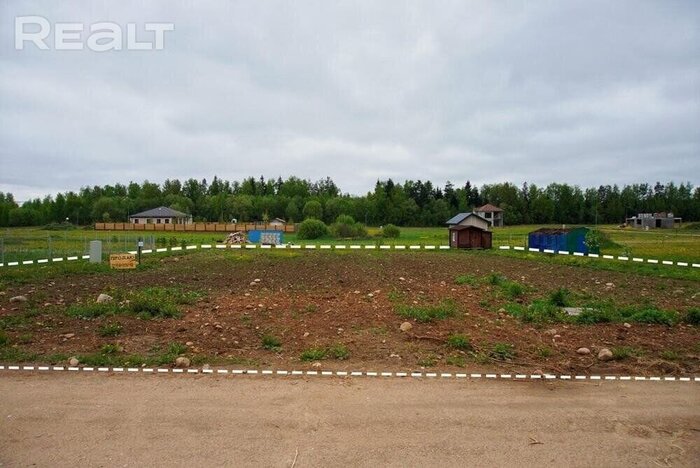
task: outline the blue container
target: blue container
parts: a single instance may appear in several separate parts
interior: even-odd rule
[[[588,229],[584,227],[580,228],[562,229],[551,229],[545,228],[529,233],[528,238],[528,244],[530,248],[535,248],[541,250],[545,250],[577,252],[588,254],[590,249],[585,245],[585,240]],[[596,250],[594,253],[600,253]]]
[[[278,245],[283,243],[283,232],[274,230],[253,230],[248,232],[247,237],[250,242],[271,245]]]

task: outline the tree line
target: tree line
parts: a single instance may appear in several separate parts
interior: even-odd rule
[[[391,180],[377,181],[373,190],[364,195],[343,194],[333,180],[328,178],[313,182],[296,177],[270,179],[249,177],[241,181],[226,181],[215,176],[211,181],[190,179],[184,181],[169,179],[161,184],[150,182],[84,187],[76,193],[72,191],[30,200],[19,205],[10,193],[0,193],[0,227],[17,226],[37,226],[68,221],[73,224],[84,225],[96,222],[124,222],[132,214],[159,206],[166,206],[192,215],[195,221],[214,221],[227,222],[234,218],[241,222],[263,221],[279,217],[293,223],[312,217],[330,224],[340,215],[349,215],[366,225],[439,226],[456,213],[469,211],[488,202],[504,209],[505,224],[584,224],[623,223],[625,218],[641,212],[669,211],[687,220],[700,220],[700,187],[695,188],[689,183],[612,185],[602,185],[596,188],[581,188],[575,185],[553,183],[543,187],[527,183],[517,186],[509,182],[474,186],[469,182],[460,187],[448,182],[443,188],[430,182],[408,180],[400,184]]]

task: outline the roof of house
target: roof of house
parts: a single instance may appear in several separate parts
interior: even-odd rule
[[[284,219],[278,218],[274,218],[269,222],[276,222],[284,224],[286,224],[286,221]]]
[[[187,214],[170,208],[168,207],[163,206],[151,209],[138,213],[128,216],[131,218],[164,217],[165,218],[186,218],[191,216]]]
[[[497,212],[502,212],[504,211],[500,208],[496,206],[489,203],[475,209],[476,212],[492,212],[490,213]]]
[[[576,230],[586,229],[588,228],[577,227],[575,228],[541,228],[534,231],[530,232],[530,234],[566,234]]]
[[[492,233],[491,232],[484,228],[478,226],[470,225],[453,225],[449,227],[450,232],[451,231],[473,230],[477,230],[485,232]]]
[[[474,216],[488,223],[489,221],[487,220],[483,217],[473,212],[469,212],[467,213],[460,213],[450,219],[445,223],[448,225],[455,225],[460,223],[467,218],[471,216]]]

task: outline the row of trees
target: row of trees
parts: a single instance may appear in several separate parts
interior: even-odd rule
[[[488,184],[479,188],[469,183],[458,187],[449,182],[443,187],[434,186],[430,181],[409,180],[400,185],[390,180],[377,182],[373,191],[361,196],[343,194],[330,178],[314,182],[294,177],[286,179],[248,178],[240,182],[229,182],[216,177],[211,181],[190,179],[183,182],[168,179],[162,185],[150,182],[84,187],[78,193],[68,192],[27,201],[19,206],[11,194],[0,192],[0,226],[36,226],[68,220],[76,225],[107,221],[126,221],[130,214],[163,205],[192,214],[195,220],[226,221],[235,218],[241,221],[264,221],[278,217],[295,223],[307,218],[315,218],[331,224],[340,215],[349,215],[366,225],[439,226],[457,212],[467,211],[488,202],[504,208],[505,224],[554,223],[579,224],[620,223],[628,216],[641,212],[669,211],[688,220],[700,220],[700,188],[694,188],[688,183],[648,184],[644,183],[623,186],[609,185],[584,189],[574,185],[553,183],[545,187],[525,183],[520,187],[510,183]]]

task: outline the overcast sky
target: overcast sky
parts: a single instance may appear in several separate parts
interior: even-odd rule
[[[507,181],[545,184],[555,181],[590,186],[660,180],[700,184],[700,1],[641,1],[441,2],[354,1],[82,1],[46,1],[3,1],[0,6],[0,191],[11,192],[20,200],[97,184],[190,177],[238,180],[246,176],[322,178],[330,175],[344,192],[365,193],[378,178],[484,183]],[[40,15],[53,23],[113,21],[122,25],[137,23],[140,38],[153,37],[142,29],[145,22],[172,22],[176,30],[165,33],[164,51],[40,51],[30,43],[15,51],[15,16]]]

